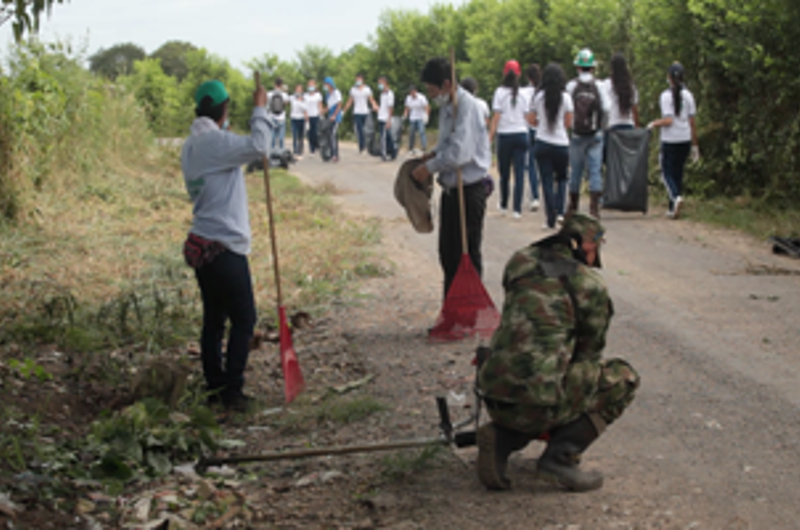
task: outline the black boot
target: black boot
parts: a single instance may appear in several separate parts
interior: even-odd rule
[[[506,490],[510,488],[510,482],[505,475],[508,458],[512,452],[521,450],[527,446],[532,436],[521,432],[509,430],[492,423],[487,423],[479,429],[477,435],[478,454],[477,465],[478,477],[487,489],[494,490]]]
[[[601,192],[591,192],[590,197],[590,214],[594,217],[599,220],[600,218],[600,202],[602,194]]]
[[[569,193],[569,200],[568,213],[573,213],[579,211],[580,193]]]
[[[554,430],[551,434],[551,438],[546,449],[538,461],[537,468],[542,477],[554,480],[570,490],[582,492],[601,488],[603,484],[603,475],[595,470],[586,472],[579,469],[580,458],[582,453],[602,434],[606,425],[605,421],[597,414],[587,414],[568,424]]]

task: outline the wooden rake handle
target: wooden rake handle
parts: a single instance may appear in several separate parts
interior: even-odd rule
[[[457,184],[459,203],[459,216],[462,247],[462,255],[469,253],[466,223],[465,201],[462,171],[460,167],[456,167],[457,177]],[[455,130],[455,126],[458,114],[458,94],[456,82],[455,65],[455,53],[454,48],[450,48],[451,84],[453,103],[453,133]]]

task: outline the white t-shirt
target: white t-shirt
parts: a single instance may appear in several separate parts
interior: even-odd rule
[[[393,112],[394,104],[394,92],[390,89],[382,92],[381,91],[378,115],[378,121],[388,121],[391,117]]]
[[[696,116],[696,104],[693,96],[685,87],[681,92],[682,102],[681,113],[676,116],[675,111],[672,90],[668,89],[661,93],[660,102],[662,117],[673,117],[673,122],[671,126],[666,126],[661,128],[661,141],[665,143],[681,143],[692,142],[691,128],[689,118]]]
[[[360,86],[362,87],[354,86],[350,89],[350,96],[353,100],[353,113],[359,115],[369,114],[370,110],[369,105],[369,99],[372,95],[372,91],[370,87],[366,85]]]
[[[535,87],[528,85],[529,86],[520,87],[519,90],[521,93],[524,92],[527,99],[531,104],[532,102],[536,91]],[[531,126],[528,124],[529,128],[535,132],[536,128]]]
[[[285,121],[286,117],[285,110],[283,113],[275,114],[269,111],[269,102],[273,96],[277,95],[283,99],[284,105],[289,105],[290,101],[289,95],[287,93],[280,90],[276,90],[274,89],[268,93],[268,103],[267,107],[269,114],[279,121]]]
[[[327,108],[329,109],[333,107],[338,104],[341,104],[342,99],[340,91],[337,89],[335,89],[327,94]]]
[[[480,98],[474,97],[480,110],[482,116],[484,120],[488,120],[491,116],[491,112],[488,105],[486,101]]]
[[[559,146],[569,146],[570,142],[569,136],[564,124],[564,118],[566,113],[571,113],[574,111],[572,98],[567,92],[562,92],[562,100],[556,121],[552,126],[548,123],[547,115],[545,107],[545,95],[544,91],[538,91],[535,96],[530,110],[536,114],[538,120],[537,135],[536,139],[549,144]]]
[[[518,90],[516,103],[513,102],[513,92],[511,88],[507,87],[498,87],[495,92],[492,104],[492,110],[500,115],[497,127],[497,134],[504,134],[527,133],[529,129],[525,116],[529,112],[530,102],[528,95],[523,91]]]
[[[322,95],[317,91],[312,92],[307,92],[305,95],[306,112],[307,112],[309,118],[315,117],[319,117],[319,106],[322,101]]]
[[[409,109],[409,121],[419,121],[424,120],[428,103],[427,98],[418,92],[416,98],[409,94],[405,100],[405,107]]]
[[[627,115],[623,115],[620,109],[618,96],[614,90],[611,78],[603,81],[598,81],[598,85],[605,93],[610,105],[608,112],[608,128],[618,125],[635,125],[632,109]],[[632,105],[639,105],[639,96],[638,91],[634,85],[633,90],[633,98]]]
[[[299,97],[296,95],[292,95],[290,98],[290,103],[291,107],[290,116],[291,119],[305,119],[306,113],[306,102],[304,97]]]

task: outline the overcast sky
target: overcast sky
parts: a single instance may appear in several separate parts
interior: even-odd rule
[[[54,6],[51,18],[43,20],[41,35],[45,40],[68,37],[79,43],[88,37],[89,52],[123,42],[133,42],[142,46],[150,53],[168,40],[182,40],[191,42],[231,61],[234,66],[241,67],[243,62],[266,52],[274,53],[286,60],[294,58],[296,52],[308,44],[325,45],[337,53],[365,40],[370,33],[374,33],[381,11],[388,7],[427,10],[429,6],[438,3],[459,3],[463,0],[394,0],[216,0],[70,0],[64,4]],[[9,21],[0,28],[0,48],[6,48],[13,38]]]

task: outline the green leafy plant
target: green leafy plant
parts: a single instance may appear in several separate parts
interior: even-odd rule
[[[9,366],[19,374],[22,378],[27,380],[34,376],[40,382],[48,381],[53,379],[52,374],[47,371],[44,367],[40,365],[30,358],[26,358],[22,360],[13,359],[9,361]]]

